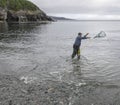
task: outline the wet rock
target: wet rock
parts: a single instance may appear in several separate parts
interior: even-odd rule
[[[13,11],[9,10],[7,13],[7,21],[10,22],[32,22],[47,21],[52,21],[52,19],[43,12],[39,10],[33,11],[28,11],[30,12],[23,10],[25,11],[21,10],[16,12],[17,11]]]
[[[12,100],[10,100],[9,103],[9,105],[12,105]]]
[[[7,18],[7,11],[6,13],[4,9],[0,7],[0,21],[5,21]]]

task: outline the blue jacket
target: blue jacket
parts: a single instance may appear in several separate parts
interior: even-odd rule
[[[86,35],[85,37],[84,35],[83,37],[77,36],[75,41],[74,44],[74,45],[79,46],[81,45],[81,40],[83,39],[87,39]]]

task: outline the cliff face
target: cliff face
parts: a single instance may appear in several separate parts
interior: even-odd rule
[[[0,21],[6,20],[7,18],[7,13],[4,9],[0,8]]]
[[[9,22],[22,22],[37,21],[52,21],[52,19],[48,16],[41,10],[35,5],[29,1],[25,0],[0,0],[0,20],[5,20]]]

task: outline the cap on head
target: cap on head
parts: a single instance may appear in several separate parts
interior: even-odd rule
[[[81,36],[83,34],[80,32],[77,34]]]

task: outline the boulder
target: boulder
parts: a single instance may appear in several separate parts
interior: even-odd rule
[[[0,21],[3,21],[7,19],[7,12],[3,9],[0,7]]]

